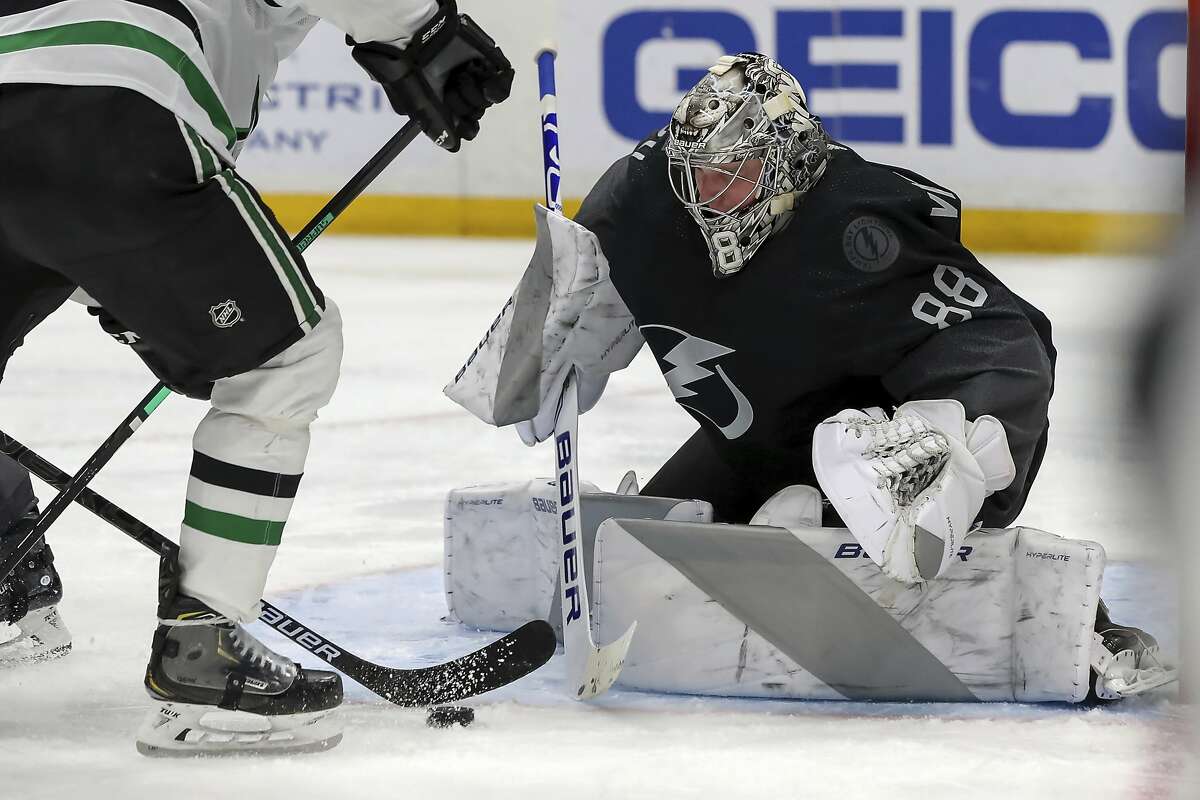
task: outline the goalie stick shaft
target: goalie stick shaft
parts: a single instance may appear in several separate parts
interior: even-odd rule
[[[260,620],[379,696],[399,706],[414,707],[454,702],[507,685],[543,665],[552,655],[556,645],[550,624],[540,620],[533,621],[479,650],[445,663],[414,669],[391,668],[366,661],[329,640],[264,599]],[[75,499],[77,503],[160,556],[170,556],[179,549],[175,543],[92,490],[84,488]],[[12,458],[46,483],[60,489],[71,481],[71,476],[0,430],[0,452]]]
[[[544,167],[546,207],[551,211],[561,213],[563,208],[561,196],[561,167],[559,161],[559,138],[556,102],[557,98],[554,68],[555,51],[551,49],[543,49],[537,56],[542,125],[543,162]]]
[[[48,529],[140,426],[172,392],[164,383],[159,382],[98,448],[79,471],[60,488],[60,492],[43,510],[32,528],[0,551],[0,581],[4,580],[39,543]],[[305,250],[366,188],[421,132],[419,123],[410,120],[337,192],[291,242],[300,251]]]
[[[559,495],[560,561],[559,590],[568,690],[578,700],[590,699],[606,691],[616,680],[623,666],[637,623],[633,623],[619,640],[599,648],[593,640],[586,576],[588,566],[584,563],[579,492],[581,488],[578,464],[578,377],[573,366],[568,372],[561,389],[554,431],[554,463]],[[541,102],[546,205],[552,213],[562,214],[558,127],[554,68],[555,52],[547,47],[537,55]]]

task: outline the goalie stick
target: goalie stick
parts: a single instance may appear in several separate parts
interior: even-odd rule
[[[504,686],[523,677],[548,662],[556,647],[552,626],[542,620],[534,620],[483,648],[449,662],[418,668],[392,668],[366,661],[325,638],[277,607],[263,600],[260,620],[379,696],[399,706],[416,707],[451,703]],[[179,549],[176,544],[92,490],[83,488],[74,501],[160,556],[169,556]],[[0,452],[12,458],[42,480],[61,490],[72,477],[0,430]]]
[[[561,539],[560,578],[559,585],[564,647],[567,666],[567,686],[578,700],[589,699],[603,693],[615,682],[622,668],[637,625],[636,620],[619,639],[602,647],[596,645],[592,635],[580,525],[578,451],[578,416],[577,379],[573,368],[568,371],[561,393],[554,431],[554,463],[559,495],[559,516]],[[562,213],[562,208],[554,67],[555,51],[545,48],[537,57],[541,100],[546,203],[551,213]]]
[[[43,510],[32,528],[0,551],[0,581],[4,580],[39,543],[50,526],[143,423],[172,392],[161,380],[96,450],[81,469],[60,487],[60,491]],[[420,124],[410,120],[333,196],[291,242],[302,253],[421,132]]]

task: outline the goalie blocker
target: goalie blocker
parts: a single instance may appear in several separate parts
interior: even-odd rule
[[[820,527],[820,495],[811,487],[791,486],[770,499],[748,525],[711,525],[711,508],[703,502],[607,494],[588,485],[583,497],[585,563],[590,565],[593,622],[599,639],[616,637],[636,618],[642,629],[628,654],[618,685],[641,690],[733,696],[842,700],[1082,702],[1088,694],[1105,553],[1099,545],[1023,527],[972,533],[937,580],[908,586],[885,575],[846,529]],[[468,626],[506,631],[532,616],[555,620],[557,541],[554,482],[543,479],[519,483],[488,484],[451,491],[446,506],[446,597],[451,613]]]

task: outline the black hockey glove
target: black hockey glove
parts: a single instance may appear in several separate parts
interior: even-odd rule
[[[458,151],[462,140],[471,140],[477,135],[481,118],[487,108],[508,98],[515,73],[510,63],[496,44],[468,15],[458,15],[455,0],[440,0],[439,12],[417,32],[406,49],[382,42],[357,43],[347,37],[354,58],[372,78],[380,83],[394,110],[415,120],[435,143],[451,152]]]
[[[118,343],[129,346],[153,373],[174,392],[195,399],[206,400],[210,399],[213,386],[211,381],[191,377],[177,378],[167,367],[167,360],[158,355],[141,337],[119,321],[103,308],[96,306],[87,306],[87,312],[97,318],[103,330]]]
[[[138,341],[140,337],[118,321],[102,307],[88,305],[87,310],[90,315],[97,317],[100,325],[107,334],[120,344],[132,345]]]

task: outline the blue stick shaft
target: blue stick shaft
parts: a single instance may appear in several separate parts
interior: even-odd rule
[[[552,50],[542,50],[537,57],[537,61],[541,102],[542,134],[546,207],[552,211],[562,213],[561,185],[561,168],[559,158],[559,145],[555,77],[554,69],[556,53]]]

